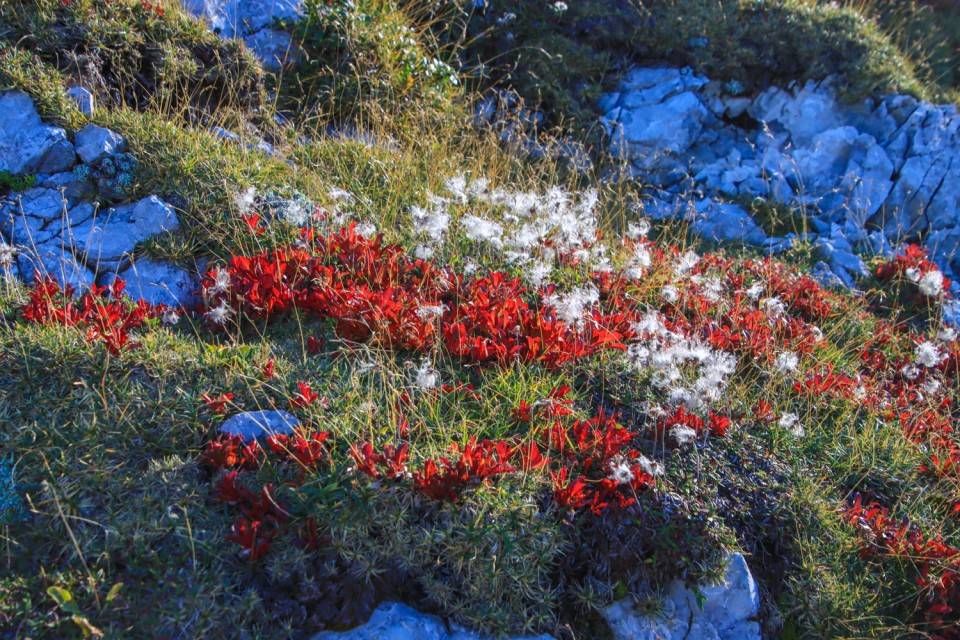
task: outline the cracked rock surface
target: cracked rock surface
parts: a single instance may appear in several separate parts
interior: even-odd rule
[[[149,196],[138,201],[105,208],[90,199],[96,194],[96,186],[90,176],[103,162],[118,157],[125,147],[123,136],[104,128],[89,124],[76,133],[75,143],[70,142],[65,131],[42,122],[31,99],[20,92],[0,93],[0,170],[9,171],[13,176],[34,175],[34,187],[0,197],[0,273],[5,277],[19,277],[32,284],[36,273],[54,278],[63,285],[70,285],[79,293],[95,285],[110,284],[118,275],[129,282],[132,293],[154,304],[161,303],[173,306],[193,304],[198,281],[196,274],[179,266],[135,255],[138,244],[156,235],[176,230],[180,224],[175,210],[158,196]]]

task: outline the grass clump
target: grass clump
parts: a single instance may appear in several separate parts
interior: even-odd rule
[[[373,122],[402,121],[404,113],[414,104],[419,111],[426,109],[436,111],[438,119],[451,109],[451,98],[459,93],[457,70],[449,65],[428,32],[392,0],[337,0],[333,2],[310,0],[304,6],[305,17],[292,26],[295,40],[302,48],[302,60],[283,77],[284,96],[294,109],[322,122],[366,126]]]
[[[162,0],[156,3],[133,0],[11,0],[0,5],[0,43],[15,50],[12,61],[24,67],[23,56],[28,55],[59,72],[63,78],[89,88],[103,104],[141,108],[153,105],[170,111],[188,107],[249,109],[260,104],[261,71],[254,57],[238,43],[220,40],[201,23],[185,14],[179,3]],[[14,73],[13,79],[29,80],[17,87],[34,95],[33,78]]]
[[[485,5],[464,2],[460,19],[451,24],[446,36],[465,42],[468,59],[478,76],[516,88],[529,102],[544,109],[556,125],[564,119],[585,129],[595,116],[594,102],[602,90],[612,90],[612,72],[637,63],[659,61],[687,67],[736,89],[731,92],[751,94],[772,85],[839,75],[843,93],[850,99],[859,99],[873,92],[907,92],[925,97],[931,95],[914,64],[878,25],[851,7],[800,0],[741,0],[721,3],[704,0],[636,0],[612,4],[604,2],[550,3],[510,2]]]

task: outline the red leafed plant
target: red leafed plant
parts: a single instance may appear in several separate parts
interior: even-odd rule
[[[414,487],[429,497],[438,500],[457,501],[460,492],[464,489],[484,482],[493,476],[516,471],[516,469],[508,464],[517,449],[502,440],[495,441],[487,440],[477,443],[473,437],[462,449],[454,442],[449,448],[452,454],[459,454],[459,458],[452,460],[446,457],[439,457],[439,466],[434,460],[426,460],[423,469],[414,474]]]
[[[905,559],[917,569],[916,584],[924,595],[919,599],[927,622],[934,633],[932,637],[941,640],[955,640],[960,637],[960,550],[945,544],[940,537],[928,538],[906,518],[898,521],[891,519],[888,510],[875,503],[864,505],[861,494],[854,494],[849,502],[841,511],[845,520],[856,526],[867,540],[867,545],[861,551],[861,556],[897,556]]]
[[[234,396],[232,393],[226,393],[216,397],[213,397],[207,394],[201,394],[201,397],[210,410],[217,414],[224,414],[226,411],[226,404],[232,400]]]
[[[200,463],[211,469],[217,470],[237,468],[255,469],[260,466],[262,450],[256,439],[247,444],[241,436],[221,434],[218,438],[210,442],[200,457]]]
[[[275,434],[268,437],[267,442],[268,449],[282,461],[291,461],[297,463],[305,471],[315,469],[325,458],[324,443],[330,435],[329,430],[304,437],[299,435],[291,436],[283,434]]]
[[[298,388],[298,392],[296,396],[290,400],[290,406],[294,408],[303,408],[311,405],[319,398],[319,394],[313,392],[311,386],[303,382],[297,382]]]
[[[134,304],[123,292],[126,283],[118,277],[109,288],[93,286],[90,291],[75,299],[73,287],[69,285],[63,290],[54,278],[35,272],[35,283],[30,291],[28,303],[21,308],[22,317],[28,322],[44,325],[59,325],[78,328],[88,342],[102,342],[110,354],[114,356],[139,348],[141,343],[129,340],[130,330],[141,326],[146,319],[160,314],[166,309],[163,305],[153,306],[141,300]]]
[[[627,447],[636,435],[617,423],[614,415],[601,411],[590,420],[578,420],[568,428],[557,422],[544,431],[548,444],[561,455],[562,468],[550,474],[554,484],[554,501],[561,507],[574,510],[589,508],[592,513],[598,515],[608,508],[624,508],[634,504],[638,496],[654,484],[654,478],[638,463],[641,453]]]
[[[391,444],[384,445],[382,453],[375,453],[372,443],[365,443],[361,446],[351,445],[351,456],[357,464],[357,468],[370,477],[376,479],[384,478],[392,480],[401,479],[407,475],[405,463],[409,458],[409,444],[404,444],[398,447]]]

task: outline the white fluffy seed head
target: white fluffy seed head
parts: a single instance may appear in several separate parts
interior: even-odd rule
[[[915,362],[920,365],[929,368],[937,366],[946,357],[940,351],[939,347],[931,342],[927,341],[917,345],[915,352]]]
[[[666,303],[671,304],[675,304],[679,299],[680,295],[679,291],[677,287],[672,285],[667,285],[662,288],[661,293],[661,297]]]
[[[784,374],[791,373],[797,370],[799,363],[799,356],[793,352],[783,352],[776,357],[774,364],[774,368],[777,373]]]
[[[805,436],[805,429],[797,415],[793,413],[787,413],[782,415],[778,423],[781,428],[787,431],[797,438]]]
[[[584,315],[588,308],[596,304],[599,300],[599,291],[592,286],[574,288],[570,293],[548,296],[543,300],[555,310],[558,318],[566,324],[580,328],[584,325]]]
[[[465,216],[461,221],[461,225],[464,227],[466,236],[470,239],[477,242],[485,242],[499,248],[503,246],[502,233],[503,235],[503,227],[496,223],[479,217],[474,215]]]
[[[428,390],[437,387],[439,382],[439,372],[432,368],[430,361],[426,358],[422,358],[421,365],[417,370],[415,378],[416,386],[423,390]]]
[[[783,316],[786,312],[786,306],[779,297],[770,297],[762,300],[760,304],[761,310],[771,319],[777,319]]]
[[[932,297],[938,297],[942,295],[944,291],[943,282],[943,274],[937,270],[932,270],[923,275],[920,279],[918,285],[921,291],[925,296]]]
[[[936,334],[936,339],[942,342],[951,342],[957,339],[957,332],[954,328],[950,327],[944,327]]]

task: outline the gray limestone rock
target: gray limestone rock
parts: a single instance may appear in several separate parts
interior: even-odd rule
[[[695,207],[697,214],[693,224],[693,230],[703,238],[717,242],[734,242],[753,245],[763,245],[767,238],[765,233],[742,206],[735,204],[719,203],[707,198],[697,203]]]
[[[17,258],[20,272],[26,284],[32,284],[35,279],[35,274],[39,273],[42,277],[51,276],[60,283],[62,287],[72,286],[78,295],[89,289],[95,282],[95,274],[73,256],[69,249],[63,248],[58,242],[52,241],[40,245],[21,248]]]
[[[294,429],[299,423],[298,419],[290,413],[281,410],[275,411],[264,411],[246,412],[234,415],[225,421],[219,430],[223,434],[240,436],[246,441],[251,441],[257,438],[277,434],[292,434]]]
[[[183,0],[184,7],[192,14],[205,20],[214,31],[225,37],[232,38],[242,37],[272,26],[278,20],[296,20],[303,16],[303,0]]]
[[[74,86],[67,89],[67,94],[74,102],[81,113],[88,117],[92,117],[95,103],[93,94],[88,90],[79,86]]]
[[[264,29],[243,37],[243,42],[262,62],[265,69],[275,72],[281,70],[286,64],[295,64],[299,57],[299,50],[294,44],[289,33],[275,29]]]
[[[633,109],[621,108],[606,117],[606,121],[612,140],[612,149],[615,155],[631,157],[636,165],[643,168],[651,168],[664,162],[663,158],[674,158],[686,151],[691,145],[703,127],[708,111],[696,95],[688,91],[666,99],[663,103],[644,106]]]
[[[84,163],[93,164],[107,157],[123,151],[125,144],[124,138],[118,134],[108,129],[91,124],[88,124],[76,134],[75,139],[76,151]]]
[[[753,118],[769,127],[787,132],[794,146],[805,146],[817,135],[823,132],[844,125],[844,119],[839,110],[837,102],[832,93],[820,90],[819,85],[811,81],[795,93],[777,88],[770,88],[755,99],[747,111]]]
[[[651,615],[638,611],[629,600],[622,600],[607,608],[602,613],[617,640],[686,640],[692,638],[703,640],[761,640],[759,624],[752,620],[759,612],[760,599],[756,584],[742,555],[731,554],[722,584],[702,587],[700,600],[694,592],[678,582],[671,585],[664,599],[660,615]]]
[[[67,170],[74,165],[76,158],[73,146],[67,138],[64,130],[44,124],[41,120],[31,99],[23,93],[17,92],[0,93],[0,171],[8,171],[15,176],[30,173],[55,173]]]
[[[100,211],[93,219],[72,228],[72,244],[77,255],[82,257],[85,262],[98,268],[116,268],[122,260],[130,255],[138,243],[157,234],[177,229],[179,223],[175,212],[171,206],[156,196],[150,196],[138,202]]]
[[[443,620],[431,615],[422,614],[403,604],[388,602],[380,605],[374,612],[367,623],[348,631],[340,632],[324,631],[313,636],[311,640],[489,640],[486,636],[472,632],[456,624],[447,625]],[[536,637],[529,636],[509,638],[506,640],[553,640],[552,636],[544,634]]]
[[[176,307],[187,307],[199,302],[196,293],[199,289],[199,280],[195,274],[184,268],[147,257],[140,257],[119,273],[109,272],[101,280],[101,285],[108,286],[118,277],[126,282],[125,292],[134,300],[142,299],[154,305],[163,304]]]
[[[626,73],[616,91],[600,98],[612,153],[631,162],[627,175],[669,191],[675,196],[703,199],[761,197],[802,208],[812,228],[827,236],[820,241],[825,265],[849,286],[863,271],[862,261],[845,244],[886,255],[897,242],[933,238],[934,258],[949,276],[954,275],[954,230],[960,229],[960,120],[956,106],[926,104],[908,96],[872,97],[850,106],[837,100],[833,80],[770,88],[754,98],[726,96],[722,86],[674,68],[637,68]],[[701,234],[719,241],[754,242],[769,248],[779,240],[762,238],[742,216],[725,211],[713,217],[690,213],[690,207],[655,205],[654,210],[665,217],[690,219]],[[720,118],[747,114],[761,125],[748,131]],[[836,225],[848,236],[849,243],[832,232]],[[717,210],[712,204],[699,203],[693,208]]]

